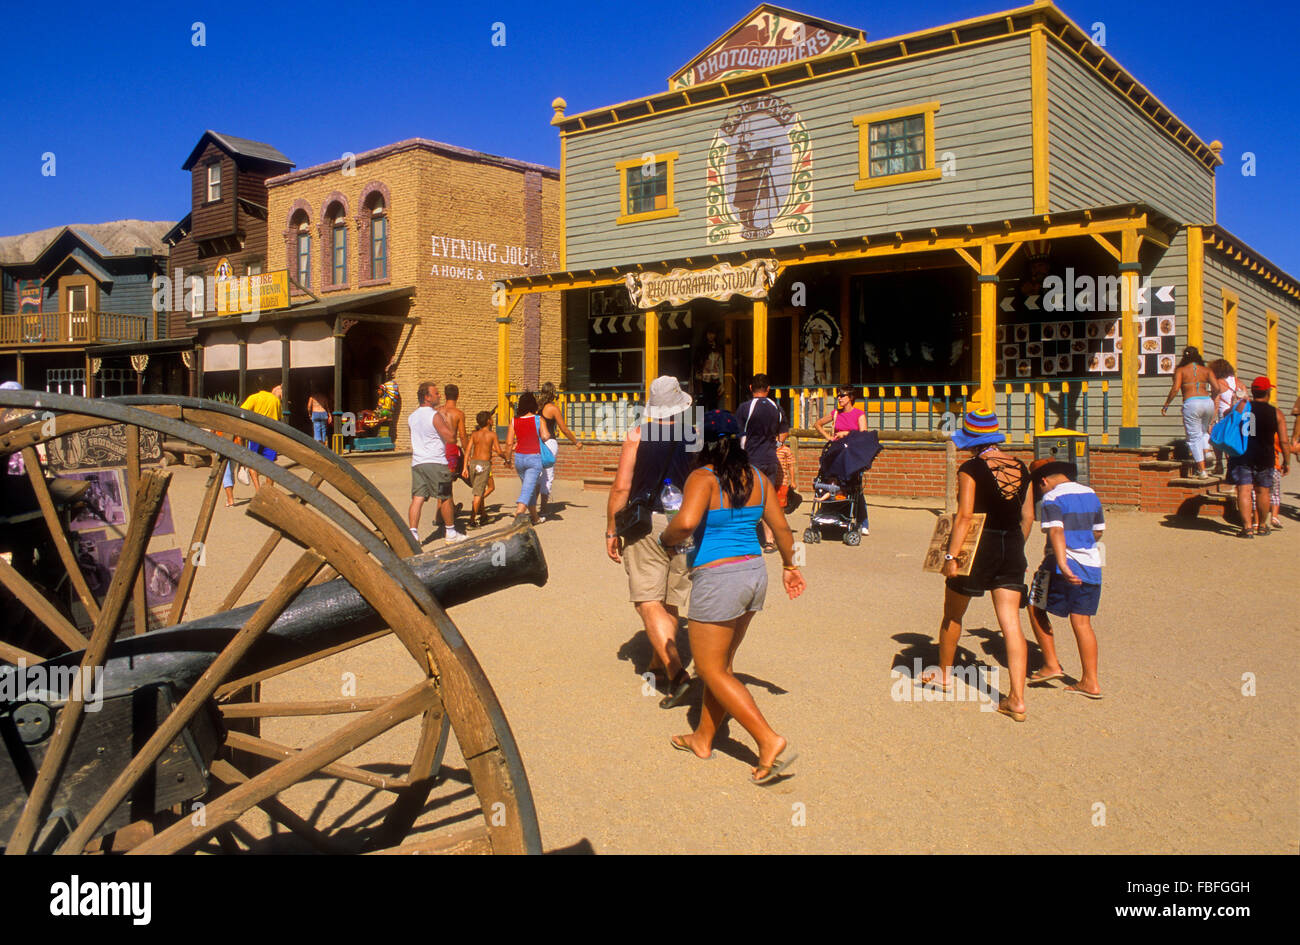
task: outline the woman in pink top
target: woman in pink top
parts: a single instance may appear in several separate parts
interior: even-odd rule
[[[815,422],[815,430],[828,441],[840,438],[851,432],[868,430],[865,413],[854,406],[854,388],[843,387],[838,390],[836,404],[831,413]],[[827,433],[824,425],[829,422],[833,422],[833,433]]]

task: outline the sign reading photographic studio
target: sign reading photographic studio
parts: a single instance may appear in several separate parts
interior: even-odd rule
[[[775,235],[788,237],[810,233],[813,221],[812,154],[810,137],[802,119],[784,99],[773,95],[763,95],[743,101],[728,111],[710,145],[706,176],[706,237],[709,245],[767,239]]]
[[[215,286],[215,308],[218,315],[244,314],[269,311],[289,307],[289,295],[287,269],[264,273],[235,276],[228,258],[221,258],[214,272]]]
[[[778,276],[780,266],[775,259],[756,259],[739,266],[725,262],[704,270],[674,269],[667,274],[649,273],[629,273],[625,279],[629,295],[634,305],[641,309],[650,309],[665,301],[678,307],[693,299],[708,299],[722,302],[736,294],[757,300],[767,297]]]

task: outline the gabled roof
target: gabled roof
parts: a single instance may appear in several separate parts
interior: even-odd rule
[[[70,226],[63,226],[32,261],[33,264],[38,264],[56,252],[57,247],[64,241],[64,237],[69,235],[98,257],[103,258],[111,255],[110,251],[101,243],[83,230]]]
[[[764,66],[784,65],[826,53],[855,48],[864,44],[866,35],[862,30],[763,2],[669,78],[669,89],[681,88],[731,75],[756,71],[760,66],[738,62],[743,49],[749,57],[763,56]],[[725,60],[706,70],[708,74],[701,74],[700,65],[714,58]]]
[[[56,265],[45,274],[45,279],[51,280],[69,265],[74,265],[80,268],[93,277],[101,284],[112,284],[114,280],[113,276],[95,262],[70,252]]]
[[[208,130],[203,134],[185,162],[182,166],[182,170],[190,170],[209,142],[215,143],[234,158],[281,166],[286,170],[294,166],[293,162],[271,145],[252,140]]]

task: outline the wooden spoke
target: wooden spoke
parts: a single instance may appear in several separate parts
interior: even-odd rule
[[[99,607],[72,550],[61,518],[53,503],[48,484],[45,480],[38,454],[34,447],[28,447],[22,451],[25,467],[55,547],[65,568],[71,583],[92,621],[99,616]]]
[[[133,498],[131,519],[120,554],[118,564],[80,664],[81,679],[89,679],[94,669],[101,665],[109,645],[119,627],[131,588],[141,573],[144,555],[171,478],[171,473],[152,470],[142,476]],[[6,849],[6,855],[24,854],[29,851],[84,714],[81,686],[74,688],[60,713],[54,732],[24,808]]]
[[[457,832],[449,836],[415,842],[373,851],[368,855],[474,855],[489,854],[493,852],[491,839],[485,827],[480,826]]]
[[[0,582],[38,619],[71,650],[79,650],[85,648],[88,640],[49,601],[4,559],[0,556]],[[44,658],[38,658],[38,662]]]
[[[249,512],[282,532],[304,547],[313,548],[326,557],[382,617],[415,660],[440,676],[443,698],[450,712],[452,725],[484,810],[499,802],[508,813],[503,819],[488,821],[495,849],[501,852],[526,852],[528,845],[527,833],[534,825],[532,810],[521,810],[521,799],[508,772],[508,765],[485,701],[495,699],[479,665],[467,651],[455,654],[426,614],[408,594],[395,594],[383,568],[372,557],[358,554],[342,533],[313,510],[278,493],[258,493],[249,505]]]
[[[217,707],[224,718],[248,718],[306,716],[316,716],[370,711],[385,702],[385,697],[371,697],[307,702],[288,702],[280,703],[258,702],[224,703]]]
[[[436,682],[426,679],[391,699],[379,708],[342,727],[308,748],[283,760],[217,799],[206,807],[206,825],[197,827],[189,818],[184,818],[132,852],[140,854],[165,854],[183,849],[224,824],[235,819],[259,801],[272,796],[340,758],[397,724],[422,713],[439,699]]]
[[[176,590],[172,606],[167,619],[168,625],[174,625],[182,620],[196,574],[198,555],[195,548],[205,542],[222,488],[222,478],[228,464],[226,459],[219,457],[210,476],[189,545],[181,550],[185,563]]]
[[[389,630],[383,629],[333,646],[315,651],[308,655],[284,662],[229,681],[221,685],[214,694],[217,699],[227,698],[242,689],[300,667],[337,654],[388,635]]]
[[[62,845],[61,852],[79,852],[128,794],[138,779],[151,769],[158,758],[173,741],[233,667],[265,630],[270,627],[321,566],[323,559],[311,551],[304,553],[234,637],[190,689],[145,744],[97,801]]]
[[[274,797],[268,797],[258,802],[257,806],[275,821],[304,839],[319,852],[327,854],[338,854],[352,852],[315,828]],[[221,759],[217,759],[212,762],[210,769],[212,775],[226,784],[233,786],[244,784],[251,779],[229,762]]]
[[[13,664],[17,664],[19,660],[23,660],[30,666],[44,661],[44,657],[37,655],[13,645],[0,641],[0,660]]]
[[[140,478],[140,428],[134,425],[126,425],[126,474],[128,494],[134,495]],[[148,631],[148,613],[143,566],[137,571],[133,593],[133,613],[134,633],[138,635]],[[149,536],[145,538],[146,546],[152,535],[152,522]]]
[[[394,791],[406,787],[409,783],[405,776],[397,778],[377,774],[355,766],[335,761],[320,768],[320,774],[362,784],[379,790]],[[226,747],[278,761],[299,754],[301,750],[280,744],[264,738],[237,731],[228,731],[225,743]]]
[[[409,784],[401,793],[387,813],[384,822],[377,833],[378,846],[396,846],[414,824],[426,802],[442,763],[450,727],[450,720],[440,703],[427,710],[420,741],[407,776]]]
[[[278,531],[273,530],[264,543],[232,587],[218,609],[222,611],[229,610],[235,606],[253,579],[260,571],[283,537]],[[317,488],[325,479],[320,473],[314,473],[309,481],[309,485]]]

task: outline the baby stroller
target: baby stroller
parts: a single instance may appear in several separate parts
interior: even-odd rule
[[[876,431],[855,431],[826,445],[821,455],[818,474],[814,481],[809,527],[803,532],[804,543],[819,543],[822,539],[822,528],[841,529],[841,538],[846,545],[855,546],[861,543],[861,529],[867,518],[866,502],[862,492],[862,475],[871,465],[881,448]]]

